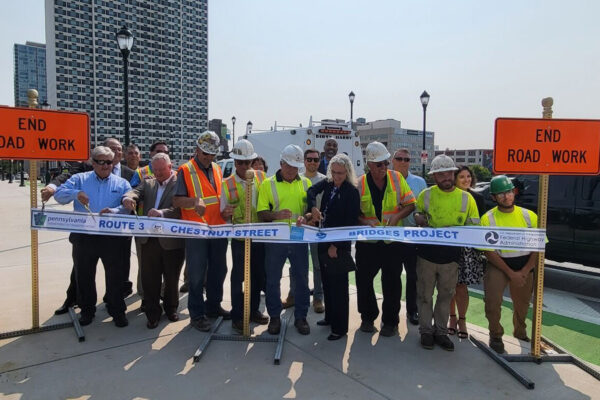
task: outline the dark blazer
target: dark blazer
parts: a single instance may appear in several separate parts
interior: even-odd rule
[[[155,178],[142,180],[141,184],[125,194],[123,198],[128,197],[138,202],[143,201],[143,215],[147,216],[150,209],[154,208],[159,184]],[[158,205],[158,210],[162,211],[164,218],[180,219],[181,213],[179,208],[174,208],[172,204],[172,200],[175,193],[175,189],[177,185],[177,176],[175,175],[167,185]],[[159,237],[159,242],[162,248],[166,250],[176,249],[185,247],[185,239]],[[149,237],[136,237],[136,240],[141,244],[147,243]]]
[[[84,162],[81,162],[71,166],[69,169],[69,172],[60,174],[53,179],[50,183],[54,184],[57,186],[64,184],[71,176],[77,173],[86,172],[93,170],[92,164],[88,161]],[[125,165],[121,164],[121,177],[129,181],[132,179],[134,172],[133,170]]]
[[[325,179],[310,187],[307,192],[307,206],[309,212],[316,204],[316,198],[319,193],[324,193],[321,200],[320,211],[323,212],[327,206],[323,228],[341,227],[346,226],[355,226],[359,225],[358,218],[360,214],[360,196],[357,188],[346,181],[342,184],[338,192],[330,202],[331,195],[334,185],[326,179]],[[335,246],[341,249],[350,250],[351,246],[351,242],[335,242]],[[319,242],[319,250],[323,246]]]

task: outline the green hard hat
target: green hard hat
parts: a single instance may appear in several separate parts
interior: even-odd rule
[[[505,175],[499,175],[492,178],[490,182],[490,194],[496,194],[503,193],[514,189],[514,186],[511,180]]]

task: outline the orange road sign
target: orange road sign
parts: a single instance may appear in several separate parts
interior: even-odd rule
[[[90,138],[89,117],[87,113],[42,110],[26,108],[0,107],[0,159],[47,160],[56,160],[83,161],[89,159]]]
[[[600,120],[548,119],[532,119],[498,118],[495,122],[494,157],[494,173],[519,174],[581,175],[596,175],[600,173]]]

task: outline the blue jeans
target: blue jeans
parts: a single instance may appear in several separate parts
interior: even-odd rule
[[[266,304],[268,313],[271,318],[279,318],[282,310],[280,283],[282,275],[282,270],[286,260],[289,259],[291,265],[290,272],[290,276],[294,278],[295,308],[294,313],[295,319],[301,319],[306,317],[310,303],[308,283],[308,248],[307,244],[297,243],[295,244],[265,243],[266,290]]]
[[[226,254],[228,243],[228,239],[196,239],[186,238],[186,265],[188,273],[189,292],[188,295],[188,308],[191,320],[196,320],[206,315],[206,313],[216,313],[218,310],[223,297],[223,284],[227,273]],[[206,280],[206,304],[205,304],[203,291],[205,284]]]
[[[309,245],[311,258],[313,267],[313,300],[318,300],[323,301],[324,297],[323,288],[320,265],[320,260],[319,262],[317,243],[310,243]],[[290,287],[289,296],[295,297],[294,288],[295,286],[294,277],[290,275]],[[308,269],[307,272],[308,275]]]

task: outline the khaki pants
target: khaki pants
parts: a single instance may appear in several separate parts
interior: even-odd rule
[[[420,334],[447,335],[447,326],[450,309],[450,302],[455,293],[458,277],[458,264],[454,262],[446,264],[436,264],[417,256],[417,263],[416,267],[417,277],[417,301],[419,312],[419,327]],[[435,307],[433,307],[433,294],[436,287],[438,292]],[[432,317],[434,321],[432,325]]]
[[[523,287],[518,287],[511,283],[507,275],[499,269],[488,263],[484,277],[484,292],[485,314],[489,324],[490,338],[503,338],[504,330],[500,322],[501,314],[501,307],[503,299],[503,292],[508,284],[513,305],[513,323],[514,329],[513,334],[515,337],[522,338],[527,336],[525,320],[528,310],[533,291],[533,280],[534,274],[530,273],[527,278],[526,283]]]

